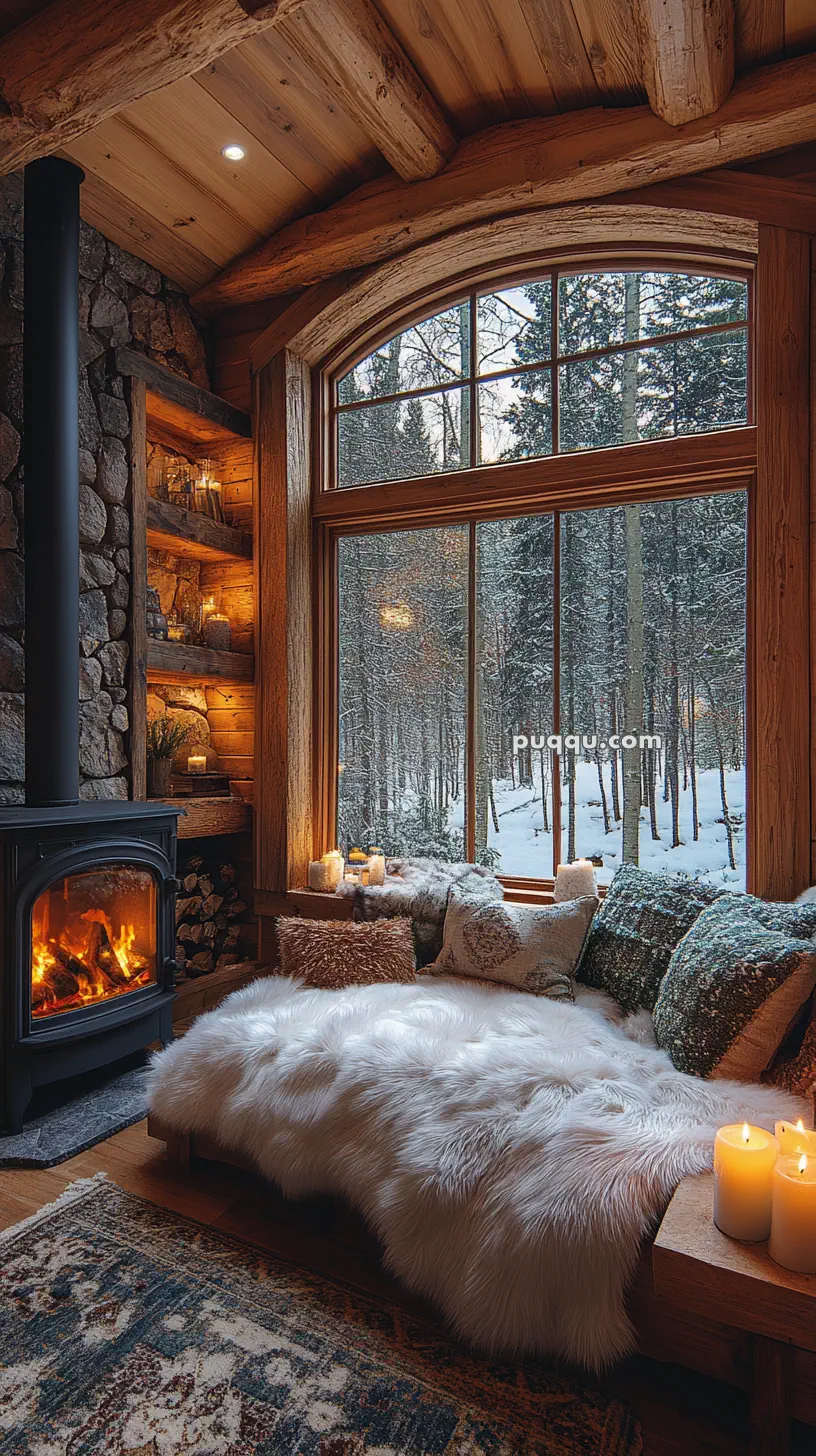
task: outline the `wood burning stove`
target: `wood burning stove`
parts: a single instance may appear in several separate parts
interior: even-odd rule
[[[0,985],[0,1036],[4,1053],[1,1122],[5,1131],[18,1132],[34,1088],[104,1066],[156,1041],[166,1042],[171,1037],[175,974],[175,902],[176,812],[164,804],[105,802],[35,810],[29,807],[5,810],[0,821],[0,940],[4,972]]]
[[[151,1043],[170,1039],[176,965],[173,959],[177,812],[166,804],[79,800],[79,633],[78,266],[80,169],[61,159],[47,158],[29,165],[25,173],[24,344],[26,643],[26,804],[0,811],[0,1057],[0,1126],[17,1133],[34,1089],[114,1062]]]

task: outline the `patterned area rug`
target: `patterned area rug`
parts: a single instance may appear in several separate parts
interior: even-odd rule
[[[641,1456],[643,1439],[631,1411],[593,1386],[574,1382],[541,1366],[519,1367],[476,1359],[429,1325],[397,1307],[378,1302],[215,1234],[204,1227],[155,1207],[100,1177],[72,1185],[58,1202],[0,1237],[0,1452],[23,1456],[177,1456],[450,1456]]]
[[[0,1167],[50,1168],[61,1163],[141,1120],[147,1113],[146,1066],[138,1066],[112,1078],[98,1078],[100,1085],[73,1097],[63,1105],[47,1106],[48,1096],[56,1102],[65,1095],[64,1088],[46,1088],[40,1096],[40,1108],[35,1101],[20,1135],[0,1135]]]

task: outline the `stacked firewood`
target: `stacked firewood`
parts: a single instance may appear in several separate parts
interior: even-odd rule
[[[200,977],[242,959],[241,920],[247,908],[239,893],[235,865],[194,855],[179,869],[183,888],[176,903],[176,960],[186,977]]]

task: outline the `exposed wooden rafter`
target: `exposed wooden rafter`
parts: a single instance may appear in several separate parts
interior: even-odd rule
[[[205,6],[198,0],[58,0],[7,35],[0,43],[0,173],[5,174],[65,146],[132,102],[202,68],[228,50],[296,10],[305,0],[243,0],[209,0]]]
[[[439,106],[370,0],[309,0],[283,25],[286,39],[342,105],[345,112],[361,126],[401,178],[412,180],[434,176],[453,155],[457,142]]]
[[[644,107],[606,111],[599,109],[508,123],[462,141],[450,165],[434,178],[408,185],[393,176],[362,187],[323,212],[288,225],[223,272],[194,297],[198,307],[214,311],[303,287],[348,269],[365,266],[403,253],[418,243],[467,224],[524,210],[601,197],[750,158],[772,150],[816,139],[816,56],[810,55],[758,70],[739,80],[717,113],[673,129]]]
[[[734,81],[734,21],[733,0],[637,0],[634,7],[640,40],[643,77],[650,105],[655,114],[674,126],[709,115],[718,109],[726,99]]]

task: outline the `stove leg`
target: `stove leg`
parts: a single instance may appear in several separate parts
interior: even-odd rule
[[[22,1133],[24,1115],[32,1096],[32,1088],[30,1074],[27,1070],[15,1069],[13,1077],[9,1079],[7,1085],[4,1114],[2,1124],[7,1134],[16,1135]]]

